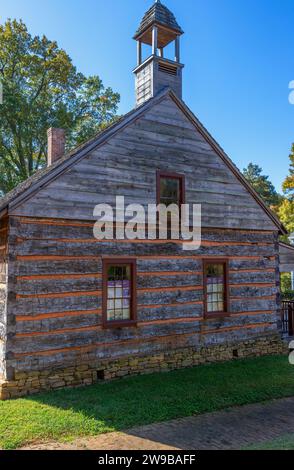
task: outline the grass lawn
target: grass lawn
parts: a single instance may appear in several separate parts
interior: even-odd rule
[[[31,441],[72,439],[80,436],[95,435],[111,431],[127,429],[134,426],[153,423],[217,410],[237,405],[241,405],[294,395],[294,367],[289,365],[288,358],[283,356],[275,356],[243,360],[226,363],[209,365],[167,373],[136,377],[114,382],[97,384],[86,388],[63,390],[0,403],[0,448],[13,449]]]
[[[247,450],[294,450],[294,434],[290,434],[281,437],[272,441],[270,441],[254,446],[252,446],[246,449]]]

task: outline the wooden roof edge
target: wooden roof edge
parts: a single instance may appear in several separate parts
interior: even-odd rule
[[[134,41],[135,40],[140,40],[140,38],[144,36],[152,26],[158,26],[164,30],[169,31],[167,32],[175,33],[176,36],[181,36],[185,33],[184,32],[181,28],[177,28],[164,24],[157,20],[153,23],[147,24],[141,31],[137,31],[133,36]]]
[[[2,219],[2,218],[7,216],[8,214],[8,209],[6,208],[0,211],[0,219]]]
[[[283,247],[284,248],[288,249],[294,252],[294,246],[292,245],[290,245],[284,242],[279,242],[279,246]]]
[[[170,88],[169,93],[171,97],[182,110],[184,113],[200,133],[205,140],[212,146],[215,151],[243,185],[273,222],[277,227],[282,235],[287,235],[288,231],[279,219],[267,205],[255,190],[237,167],[223,149],[199,120],[185,103],[182,99],[178,98],[174,92]]]

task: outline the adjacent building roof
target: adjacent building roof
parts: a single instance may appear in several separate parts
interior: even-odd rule
[[[183,31],[179,25],[173,13],[164,5],[158,0],[152,6],[145,14],[137,31],[134,38],[136,38],[140,35],[149,27],[153,24],[160,24],[181,34],[183,34]]]
[[[279,244],[279,251],[280,271],[281,273],[285,272],[294,272],[294,246],[281,242]]]
[[[6,213],[9,209],[17,206],[25,200],[55,179],[95,149],[104,143],[118,132],[123,129],[135,120],[148,109],[169,95],[203,137],[212,147],[232,172],[247,190],[272,221],[279,231],[283,234],[287,234],[287,231],[275,214],[270,210],[232,161],[182,100],[178,98],[170,88],[166,88],[155,96],[140,106],[134,109],[110,126],[98,134],[92,139],[63,157],[49,167],[39,171],[34,175],[22,183],[0,200],[0,217]]]

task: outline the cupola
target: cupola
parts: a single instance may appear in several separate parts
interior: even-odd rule
[[[180,37],[184,32],[178,24],[174,15],[167,7],[162,4],[160,0],[156,0],[150,9],[146,12],[134,37],[137,42],[137,66],[134,71],[136,79],[136,102],[137,106],[145,102],[166,87],[170,87],[180,99],[182,97],[182,70],[184,66],[180,61]],[[174,56],[172,59],[165,57],[165,48],[172,43],[174,41]],[[151,47],[151,54],[146,59],[142,60],[142,49],[144,44]]]

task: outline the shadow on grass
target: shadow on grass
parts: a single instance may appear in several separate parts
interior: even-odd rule
[[[35,402],[52,406],[66,410],[70,409],[96,420],[104,422],[106,427],[116,430],[126,429],[133,426],[150,423],[222,409],[228,406],[241,405],[294,394],[294,368],[291,369],[285,357],[268,357],[264,358],[236,361],[227,363],[208,365],[166,373],[161,373],[124,379],[112,382],[102,383],[87,387],[69,390],[63,390],[33,397]]]
[[[18,446],[24,442],[45,439],[59,440],[61,438],[94,435],[112,431],[119,431],[135,427],[218,410],[234,406],[264,401],[294,395],[294,368],[290,366],[286,357],[276,356],[234,361],[229,363],[220,363],[171,372],[135,377],[107,383],[101,383],[83,388],[59,390],[55,392],[45,393],[20,400],[11,401],[5,406],[0,407],[1,419],[6,417],[12,428],[8,430],[0,423],[0,446]]]

